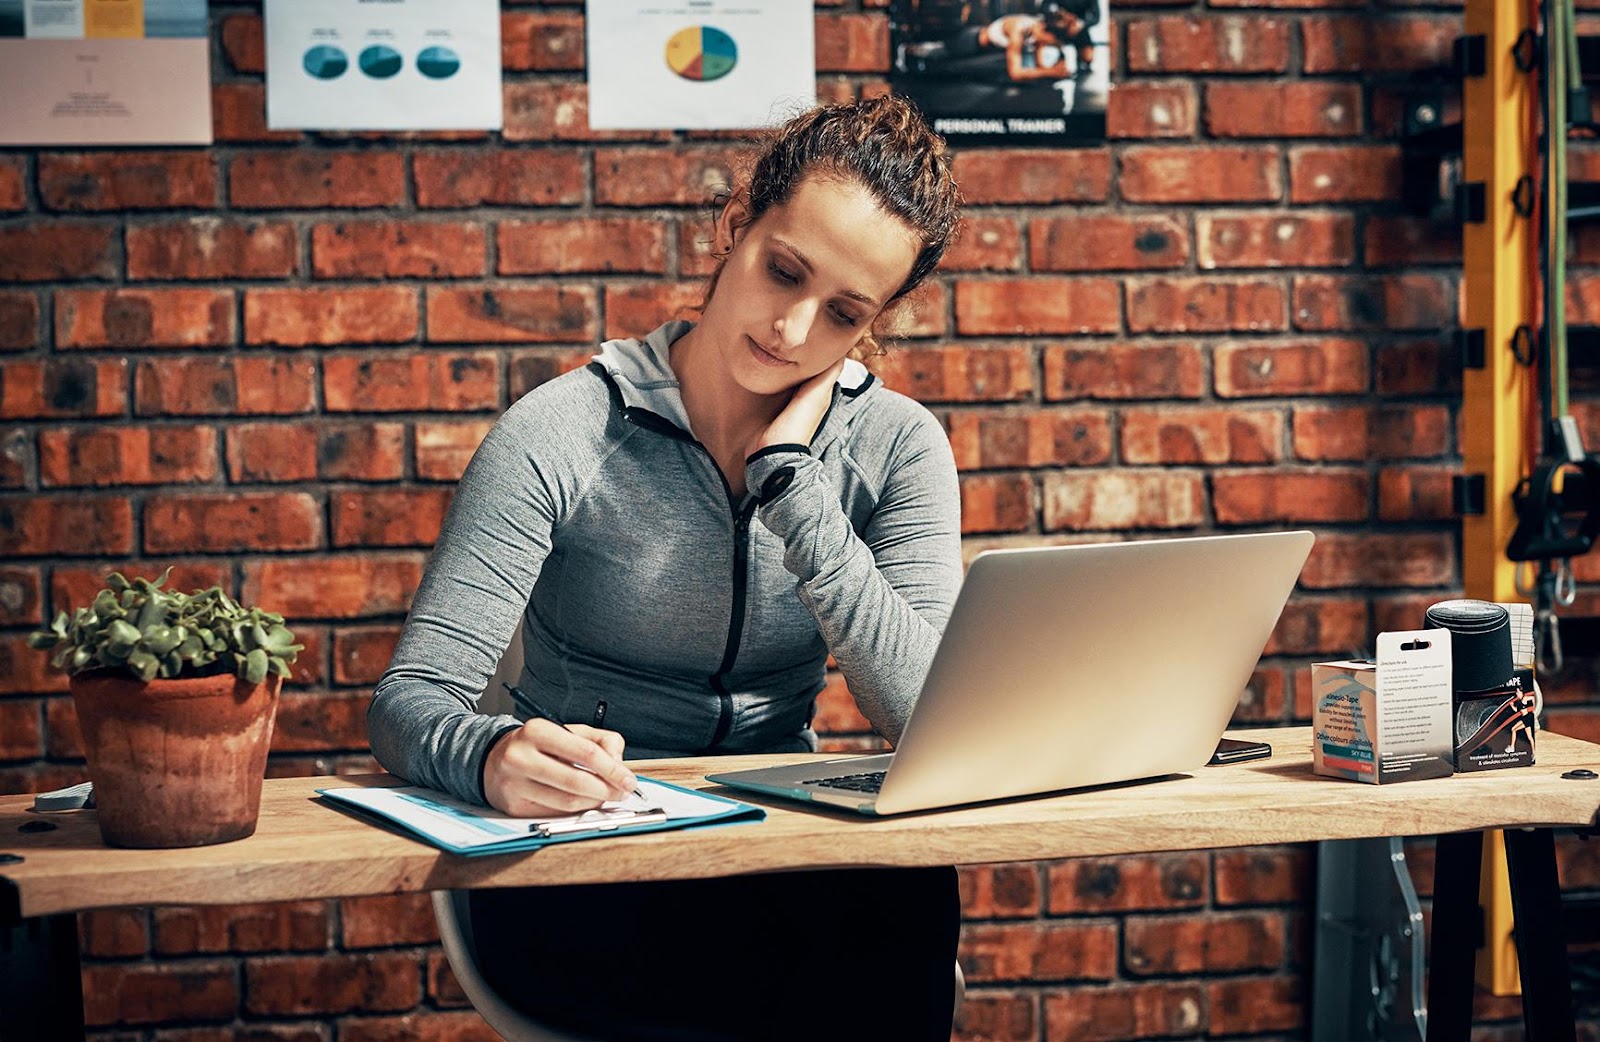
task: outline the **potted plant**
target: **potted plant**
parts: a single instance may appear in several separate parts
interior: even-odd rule
[[[102,836],[108,845],[127,847],[183,847],[219,843],[248,836],[254,832],[280,685],[300,649],[281,615],[237,603],[218,587],[186,594],[165,588],[171,568],[154,581],[111,573],[90,606],[58,614],[49,627],[29,634],[28,645],[51,652],[51,666],[69,675]]]

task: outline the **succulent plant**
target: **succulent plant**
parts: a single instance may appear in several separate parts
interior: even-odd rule
[[[170,566],[158,579],[128,578],[114,571],[89,607],[59,613],[48,628],[35,631],[26,638],[30,647],[52,651],[51,666],[70,675],[94,669],[123,670],[141,680],[231,672],[255,685],[274,672],[285,677],[303,645],[296,644],[281,615],[240,605],[218,587],[186,593],[163,589],[171,572]]]

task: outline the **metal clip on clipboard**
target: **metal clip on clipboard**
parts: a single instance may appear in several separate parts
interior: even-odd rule
[[[601,833],[666,822],[669,816],[664,808],[648,807],[639,809],[626,808],[598,809],[586,811],[573,817],[535,823],[529,826],[529,832],[542,838],[592,833]]]

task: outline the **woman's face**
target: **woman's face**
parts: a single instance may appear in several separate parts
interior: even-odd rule
[[[883,210],[868,190],[853,181],[808,176],[785,203],[772,207],[758,219],[734,230],[745,214],[741,195],[728,205],[716,224],[716,249],[731,250],[697,329],[715,346],[735,383],[752,393],[768,395],[784,392],[834,365],[860,343],[885,305],[908,276],[919,252],[920,242],[908,224]]]

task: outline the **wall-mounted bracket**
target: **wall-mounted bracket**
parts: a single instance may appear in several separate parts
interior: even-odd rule
[[[1470,516],[1483,515],[1486,509],[1485,498],[1485,476],[1481,474],[1464,474],[1453,476],[1451,485],[1452,511],[1459,516]]]
[[[1487,67],[1486,56],[1486,37],[1481,34],[1462,35],[1454,41],[1453,54],[1453,67],[1457,75],[1462,78],[1484,76]]]

